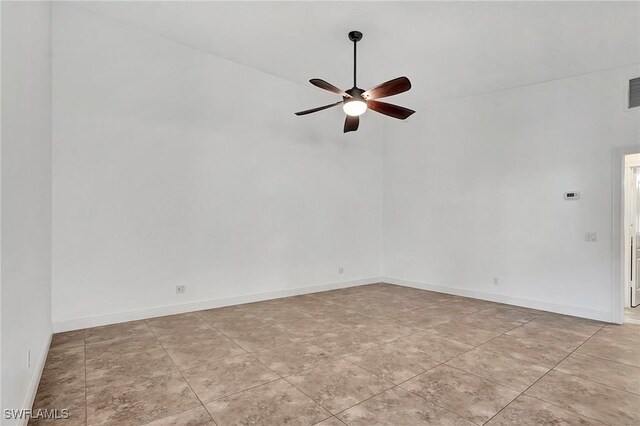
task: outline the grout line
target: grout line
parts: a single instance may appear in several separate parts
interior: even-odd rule
[[[146,324],[166,354],[169,358],[176,369],[180,374],[184,381],[205,410],[209,415],[212,421],[217,425],[215,421],[212,416],[206,408],[200,398],[197,394],[193,389],[190,384],[184,376],[183,372],[182,372],[164,346],[151,326],[149,325],[148,320],[144,320]],[[192,407],[188,409],[196,408]],[[169,416],[165,416],[165,417],[171,417]],[[160,420],[159,418],[155,420]]]
[[[461,319],[473,316],[484,311],[495,308],[496,306],[517,311],[519,307],[495,302],[488,302],[491,306],[468,313],[461,313],[456,315],[455,319],[425,327],[415,326],[406,326],[415,328],[420,331],[403,336],[398,337],[390,341],[382,341],[373,336],[362,333],[365,336],[378,343],[375,346],[346,354],[338,355],[330,351],[326,351],[323,347],[315,344],[312,340],[337,330],[345,330],[356,331],[357,324],[343,325],[336,329],[328,332],[303,338],[299,341],[294,341],[272,347],[262,348],[252,352],[237,344],[235,341],[198,314],[198,313],[206,310],[192,312],[198,321],[204,322],[210,328],[216,331],[229,340],[235,345],[243,350],[247,354],[220,359],[219,362],[224,362],[225,359],[249,355],[275,374],[279,378],[250,387],[231,394],[214,399],[212,401],[228,397],[262,386],[281,380],[283,380],[309,398],[316,404],[331,414],[331,415],[322,421],[329,419],[333,417],[341,421],[337,415],[351,408],[392,389],[400,388],[418,397],[457,415],[466,418],[466,417],[452,411],[414,393],[402,387],[403,384],[429,371],[444,365],[454,369],[504,387],[515,392],[517,391],[495,381],[447,364],[448,362],[461,356],[478,348],[503,355],[510,356],[509,354],[498,352],[482,347],[493,340],[503,336],[507,336],[531,341],[539,343],[535,338],[520,337],[507,334],[537,319],[545,316],[546,312],[532,309],[526,309],[529,311],[539,312],[539,314],[518,326],[504,332],[498,332],[494,330],[483,329],[499,334],[475,346],[452,338],[435,335],[435,337],[468,345],[472,348],[465,351],[449,359],[421,372],[398,384],[393,383],[376,373],[368,370],[368,369],[346,359],[344,357],[354,354],[365,352],[396,341],[420,334],[448,323],[455,323]],[[371,374],[392,385],[392,386],[335,414],[320,405],[308,395],[288,380],[286,378],[296,375],[308,372],[336,361],[330,361],[301,371],[286,377],[273,370],[264,362],[257,357],[256,353],[263,350],[279,348],[288,344],[295,344],[298,343],[306,343],[320,347],[324,351],[334,356],[338,359],[348,363]],[[504,407],[492,416],[488,421],[494,418],[534,386],[553,370],[558,373],[581,378],[586,381],[605,386],[610,386],[589,379],[585,379],[574,375],[556,370],[558,366],[593,338],[607,328],[608,323],[602,323],[597,331],[589,337],[583,336],[587,339],[572,350],[551,368],[540,366],[549,369],[545,373],[520,393]],[[456,303],[456,299],[452,299],[439,302],[426,304],[417,308],[382,317],[371,317],[358,311],[353,311],[357,314],[364,316],[373,320],[386,321],[393,321],[395,317],[414,311],[425,309],[432,307]],[[206,410],[214,423],[213,417],[205,407],[203,402],[193,389],[166,349],[149,323],[150,319],[144,319],[145,324],[155,338],[158,343],[187,384],[205,410]],[[89,423],[88,422],[87,416],[88,412],[87,401],[88,397],[87,384],[87,362],[86,333],[83,329],[83,336],[85,379],[85,424]],[[341,305],[338,303],[328,301],[312,296],[316,293],[306,294],[324,305],[333,306],[341,310],[352,311],[348,305]],[[255,317],[257,321],[261,321],[284,331],[294,337],[293,333],[275,323],[276,320],[268,319],[263,319],[248,312],[251,317]],[[322,319],[322,314],[315,315],[294,306],[286,307],[310,316],[311,318]],[[615,363],[626,366],[637,367],[622,363],[586,354],[576,354]],[[566,410],[568,409],[556,404],[530,395],[525,395],[527,396]],[[378,294],[386,289],[372,289],[361,294],[365,295]],[[529,361],[513,358],[519,361],[534,365],[539,365]],[[611,386],[614,389],[622,391],[631,395],[636,395],[636,394]],[[475,328],[482,329],[482,327],[464,325],[471,329]],[[289,299],[289,296],[284,298],[272,299],[271,301]],[[545,329],[553,330],[555,329],[542,325]],[[432,358],[427,352],[421,351],[427,356]],[[571,411],[586,418],[590,417]],[[192,407],[179,413],[196,408]],[[275,309],[282,309],[277,305]],[[479,299],[468,298],[471,300],[477,300]],[[526,311],[522,313],[526,316]],[[573,320],[569,316],[568,320]]]
[[[444,365],[448,367],[453,368],[462,372],[473,375],[481,379],[486,380],[513,391],[518,392],[501,384],[495,382],[460,369],[451,366],[446,363],[465,354],[479,348],[483,345],[499,337],[500,337],[513,330],[513,329],[505,332],[501,332],[496,336],[490,339],[475,346],[462,342],[459,343],[467,344],[469,346],[473,346],[472,348],[459,354],[452,358],[437,365],[398,384],[400,388],[430,403],[469,421],[475,423],[470,419],[463,415],[459,413],[455,412],[448,408],[440,405],[435,401],[429,400],[401,386],[402,385],[418,376],[423,374],[436,368],[440,367]],[[471,314],[461,316],[462,318],[470,316],[487,309],[490,309],[491,307],[475,312]],[[522,394],[520,392],[507,406]],[[534,318],[515,328],[518,328],[536,318]],[[442,338],[458,342],[457,340],[442,337]],[[434,328],[442,324],[431,327]],[[490,331],[496,332],[494,329]]]
[[[245,392],[259,387],[268,385],[279,381],[283,379],[280,375],[278,378],[271,380],[237,391],[214,398],[213,399],[204,401],[203,404],[208,404],[212,402],[227,398],[232,397]]]
[[[633,365],[624,363],[617,361],[612,360],[589,354],[580,353],[576,353],[576,355],[581,356],[593,358],[600,360],[609,362],[628,367],[632,367],[636,369],[640,370],[640,369],[637,365]]]
[[[577,350],[585,344],[592,338],[600,332],[604,326],[604,324],[598,331],[588,338],[581,344],[564,357],[543,375],[518,395],[514,400],[524,395],[531,396],[525,393],[545,377],[552,371],[556,371],[555,368],[570,356]],[[592,419],[592,420],[596,420],[572,410],[567,409],[569,408],[562,407],[551,402],[542,400],[545,402],[560,408],[571,411],[581,416]],[[487,422],[491,421],[495,417],[511,404],[511,402],[506,406],[504,407],[490,418]],[[535,399],[540,399],[539,397]]]

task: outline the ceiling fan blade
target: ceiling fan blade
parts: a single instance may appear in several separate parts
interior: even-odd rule
[[[351,116],[347,115],[346,118],[344,126],[344,133],[345,133],[358,130],[359,124],[359,116]]]
[[[391,96],[408,91],[411,87],[411,83],[407,77],[399,77],[376,86],[364,92],[362,95],[366,100],[372,99],[376,99]]]
[[[395,118],[404,120],[414,113],[415,111],[399,106],[383,102],[372,100],[367,101],[368,108],[373,110],[379,113]]]
[[[350,98],[353,97],[342,90],[323,80],[319,79],[312,79],[311,78],[310,83],[318,87],[331,92],[341,95],[341,96]]]
[[[343,101],[341,101],[334,103],[319,107],[295,113],[295,115],[299,116],[308,114],[312,113],[326,109],[336,106],[343,103]]]

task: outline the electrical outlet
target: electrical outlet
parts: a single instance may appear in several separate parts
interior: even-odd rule
[[[338,269],[338,274],[342,274],[344,273],[344,269],[341,267],[339,268]]]
[[[499,285],[499,279],[496,277],[494,277],[493,280],[493,284],[495,285]]]
[[[182,294],[186,292],[186,285],[182,284],[180,284],[176,286],[176,294]]]
[[[586,232],[585,235],[585,241],[588,242],[597,242],[597,234],[594,232]]]

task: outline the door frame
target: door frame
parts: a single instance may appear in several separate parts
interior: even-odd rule
[[[612,314],[611,322],[621,324],[624,322],[624,316],[626,284],[624,270],[625,237],[624,222],[624,185],[625,155],[640,153],[640,148],[636,145],[634,146],[628,146],[616,149],[613,153],[612,170],[612,274],[611,312]]]

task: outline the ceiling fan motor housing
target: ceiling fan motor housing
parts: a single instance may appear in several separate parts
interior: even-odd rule
[[[361,98],[359,99],[363,99],[362,93],[363,95],[364,91],[364,90],[357,87],[354,87],[344,92],[352,96],[352,98],[356,99]],[[345,101],[349,100],[351,98],[343,97]]]

